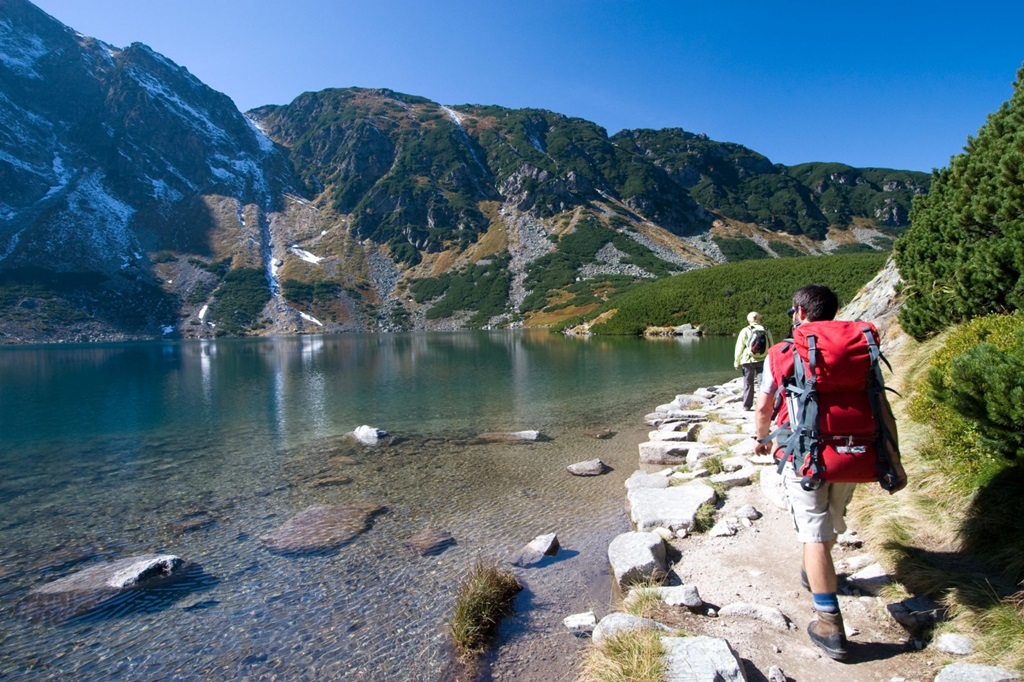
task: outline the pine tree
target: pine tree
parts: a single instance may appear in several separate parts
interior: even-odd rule
[[[933,172],[930,194],[915,199],[911,214],[911,227],[895,246],[895,260],[906,285],[907,300],[899,316],[905,330],[920,340],[950,325],[992,312],[1011,312],[1024,306],[1024,199],[1024,66],[1018,72],[1012,97],[990,116],[975,138],[969,138],[964,152],[952,158],[948,167]]]

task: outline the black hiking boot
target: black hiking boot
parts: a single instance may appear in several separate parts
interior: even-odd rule
[[[845,661],[848,655],[846,639],[841,612],[831,613],[817,611],[818,619],[811,622],[807,629],[810,639],[826,653],[830,658],[840,661]]]

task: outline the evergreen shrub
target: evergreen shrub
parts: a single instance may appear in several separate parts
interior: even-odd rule
[[[951,325],[993,312],[1007,313],[1021,308],[1024,301],[1024,248],[1024,144],[1024,68],[1018,74],[1011,99],[989,117],[976,136],[969,139],[964,153],[952,158],[948,167],[934,172],[929,194],[915,199],[911,213],[911,227],[895,245],[896,264],[905,283],[906,302],[899,315],[904,330],[921,340]]]

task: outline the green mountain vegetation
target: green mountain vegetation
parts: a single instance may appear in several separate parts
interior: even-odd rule
[[[740,145],[717,142],[679,129],[623,131],[611,137],[596,123],[543,110],[470,105],[447,108],[425,99],[392,91],[351,88],[305,93],[287,106],[265,106],[250,112],[288,153],[310,196],[326,198],[334,210],[352,217],[352,230],[360,237],[391,246],[393,256],[412,266],[426,253],[463,248],[475,242],[490,224],[479,205],[492,199],[506,202],[541,219],[550,219],[580,207],[614,206],[624,220],[647,220],[679,236],[706,232],[715,216],[771,230],[822,240],[830,227],[866,226],[895,233],[904,228],[912,196],[927,191],[928,176],[922,173],[853,168],[839,164],[807,164],[787,169]]]
[[[791,302],[793,292],[804,284],[815,282],[826,284],[836,291],[842,303],[848,302],[864,284],[876,275],[884,264],[886,256],[878,253],[810,258],[787,258],[729,264],[689,272],[640,286],[609,301],[587,317],[593,319],[614,310],[610,318],[591,327],[592,334],[637,335],[649,327],[672,327],[687,323],[700,326],[706,334],[733,335],[744,325],[748,311],[759,311],[763,322],[779,340],[789,332],[789,320],[785,313]],[[566,321],[566,326],[581,323],[581,318]]]
[[[1024,69],[1019,71],[1012,96],[967,143],[965,152],[953,158],[949,166],[933,174],[932,193],[915,201],[912,213],[913,226],[899,242],[895,257],[906,286],[907,301],[899,317],[905,329],[919,339],[935,333],[949,325],[991,312],[1009,312],[1020,308],[1024,299],[1024,188]]]

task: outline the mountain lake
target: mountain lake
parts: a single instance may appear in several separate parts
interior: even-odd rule
[[[606,553],[609,540],[630,528],[623,481],[638,468],[637,444],[647,439],[643,416],[680,393],[732,379],[732,338],[568,338],[544,330],[317,336],[2,348],[0,356],[0,678],[7,680],[326,680],[450,680],[452,654],[446,629],[458,584],[477,560],[497,560],[513,570],[525,586],[486,661],[492,679],[527,679],[529,670],[561,671],[556,679],[572,679],[577,661],[564,659],[584,646],[562,626],[563,617],[592,609],[602,616],[614,601]],[[30,591],[92,566],[141,554],[170,553],[192,562],[181,580],[59,620],[34,618],[23,606]],[[368,502],[383,507],[356,538],[326,551],[290,554],[273,551],[261,539],[309,506]],[[508,566],[507,559],[537,535],[556,532],[563,549],[555,556],[527,569]],[[549,438],[543,442],[474,444],[478,433],[538,430]],[[424,555],[407,544],[412,535],[434,529],[454,539],[442,551]],[[344,436],[363,424],[390,432],[392,444],[371,449]],[[565,466],[598,457],[612,469],[600,477],[572,477]],[[615,436],[599,440],[587,431],[610,428]]]

